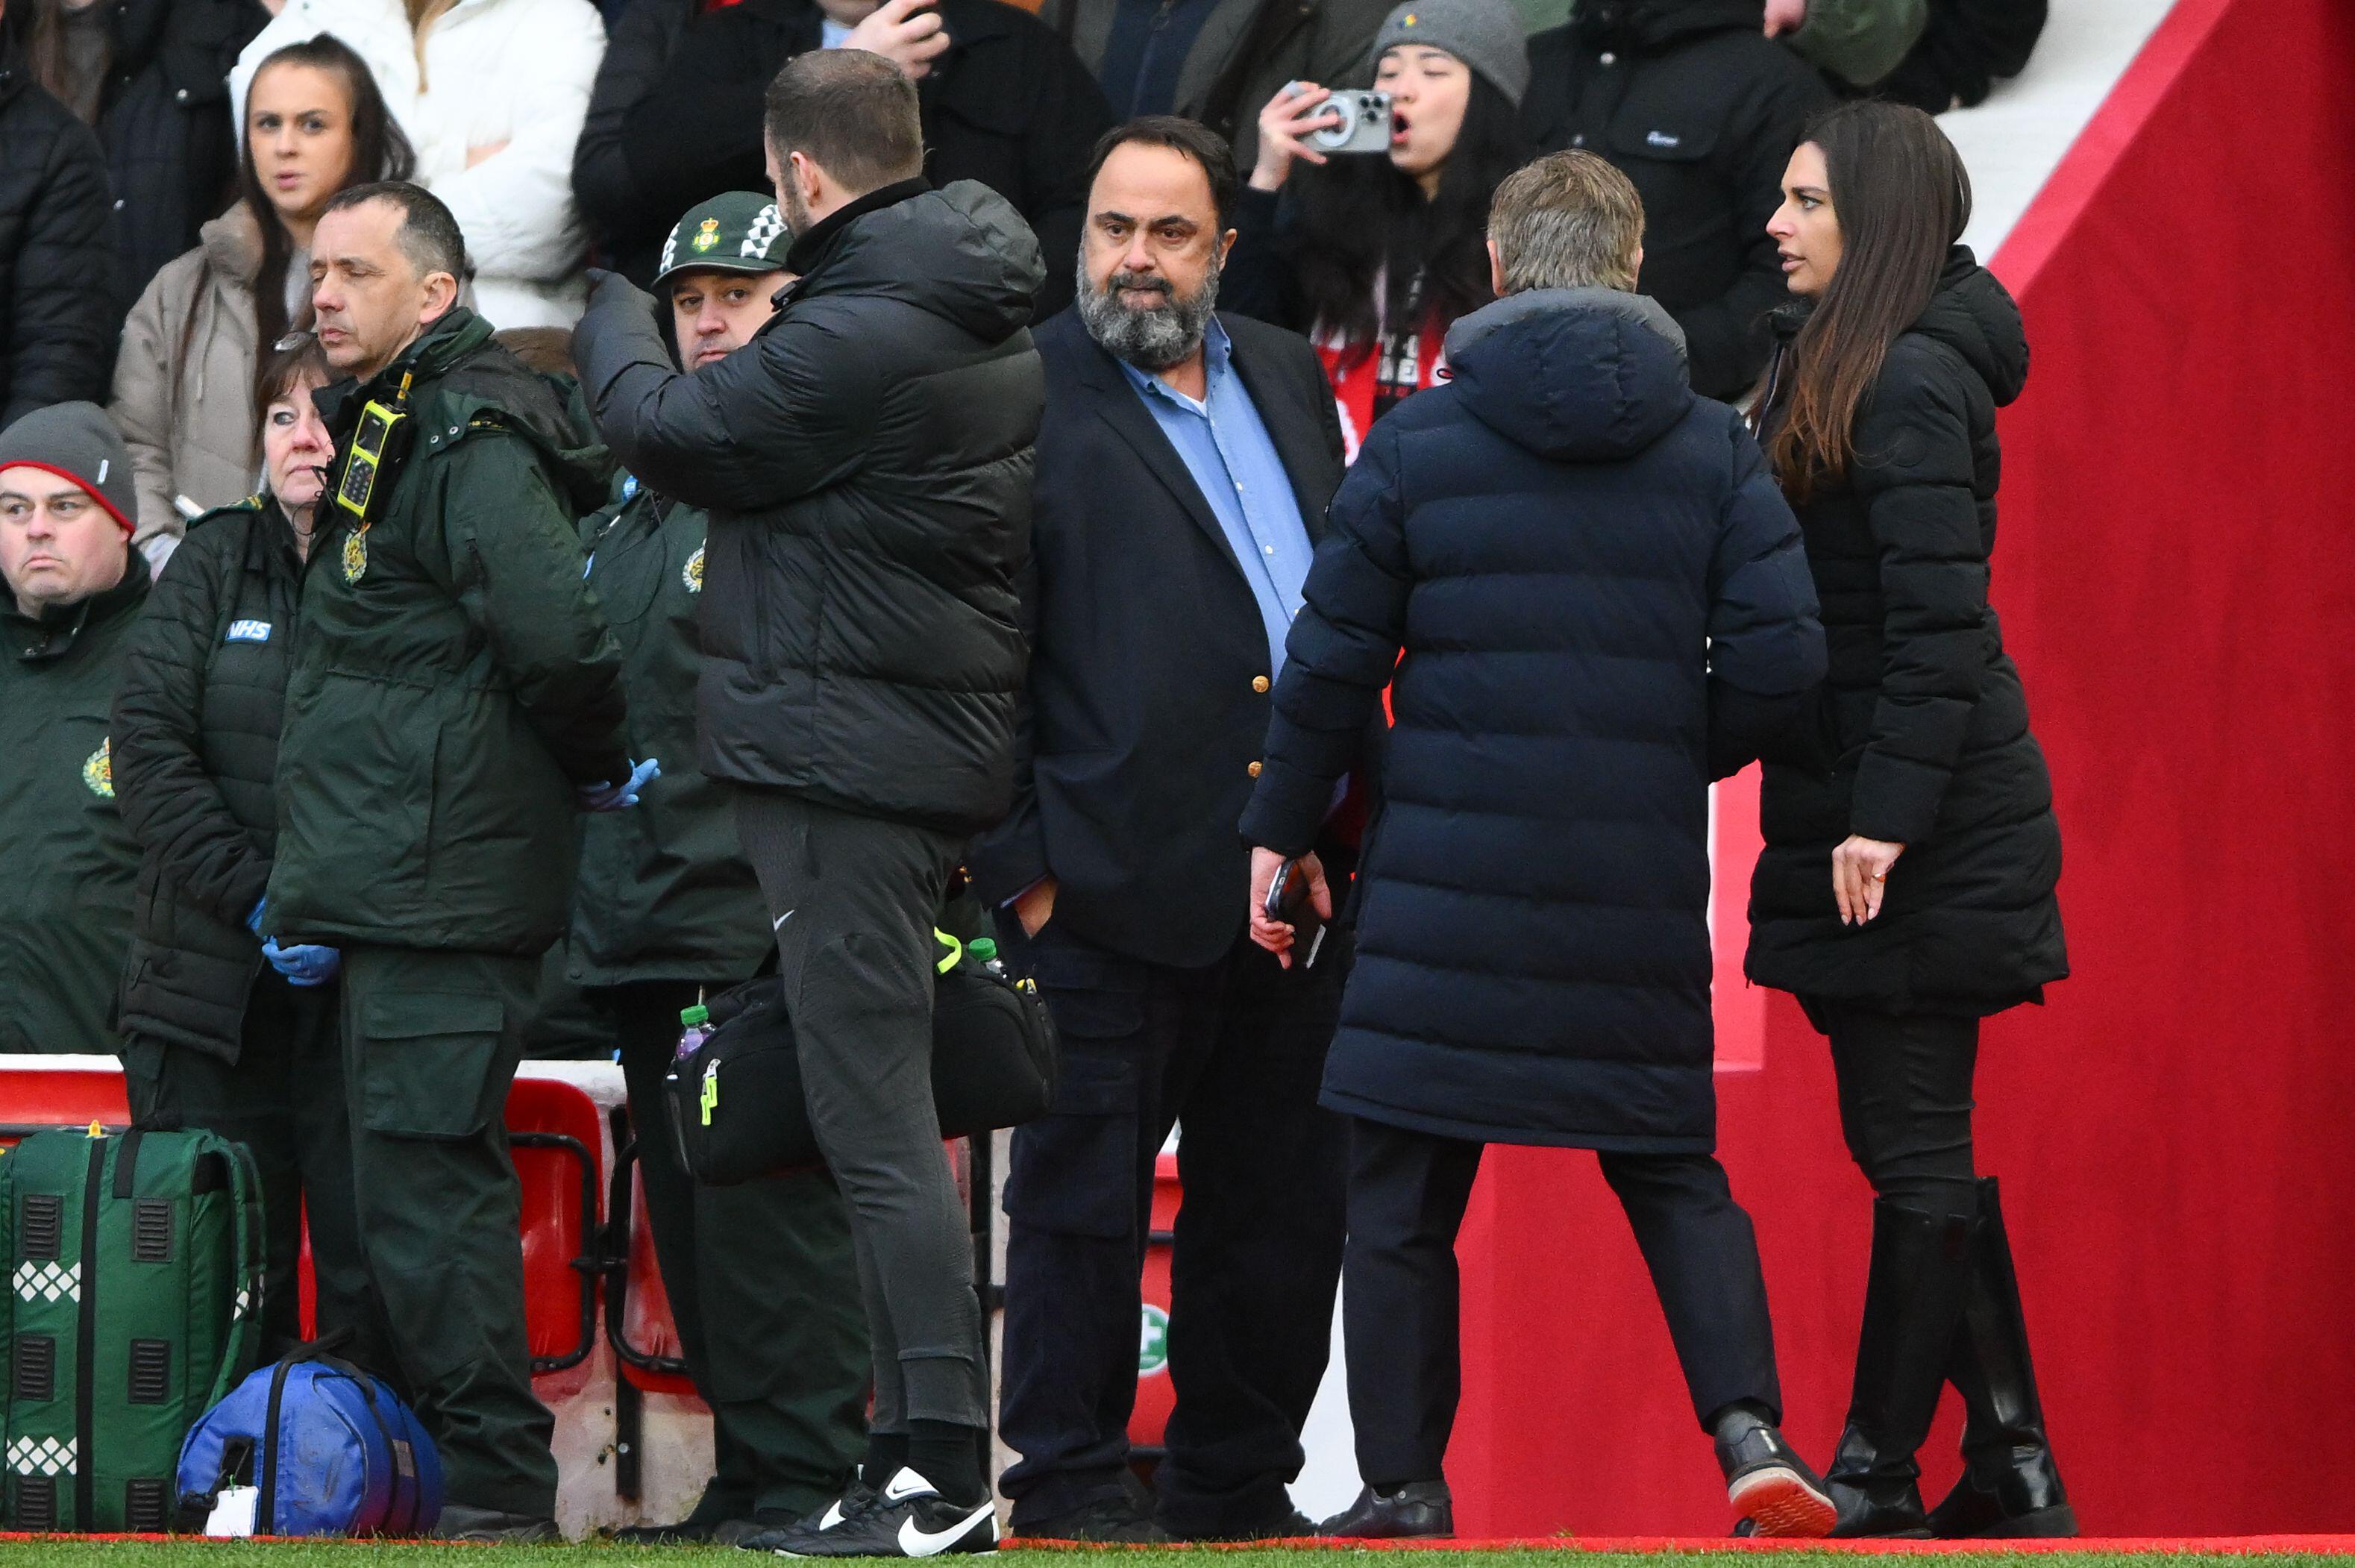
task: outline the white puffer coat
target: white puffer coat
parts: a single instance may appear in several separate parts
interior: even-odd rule
[[[394,116],[417,150],[417,179],[447,204],[461,225],[474,266],[476,310],[497,328],[571,325],[583,305],[585,233],[573,204],[570,165],[606,40],[602,18],[588,0],[461,0],[430,26],[420,51],[401,0],[291,0],[242,52],[229,80],[240,124],[251,77],[264,58],[284,46],[330,32],[367,60]],[[469,168],[470,150],[502,144],[500,150]]]

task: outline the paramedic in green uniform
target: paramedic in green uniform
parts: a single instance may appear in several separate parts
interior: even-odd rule
[[[713,1413],[717,1476],[685,1520],[622,1531],[638,1542],[736,1541],[762,1528],[789,1523],[837,1499],[864,1445],[869,1353],[846,1208],[829,1176],[818,1170],[724,1188],[697,1187],[681,1168],[665,1121],[664,1083],[687,1005],[750,978],[774,952],[765,904],[741,848],[729,796],[695,767],[696,613],[701,597],[706,515],[628,481],[622,502],[588,520],[589,579],[622,645],[631,754],[666,760],[635,809],[586,821],[570,943],[570,975],[613,1016],[658,1263],[690,1375]],[[697,206],[672,229],[655,283],[682,368],[691,373],[741,347],[773,311],[789,238],[770,196],[735,192]]]
[[[468,265],[456,221],[422,187],[385,182],[342,192],[318,219],[310,259],[317,336],[339,380],[318,395],[336,451],[304,577],[277,775],[277,853],[257,930],[322,973],[338,971],[358,1228],[402,1380],[441,1455],[447,1502],[438,1532],[467,1540],[552,1540],[557,1469],[549,1446],[553,1420],[531,1390],[518,1230],[520,1193],[502,1121],[543,954],[565,931],[575,810],[623,807],[654,772],[626,758],[619,652],[583,577],[575,520],[602,499],[594,476],[566,458],[563,411],[545,384],[492,340],[490,325],[454,302]]]
[[[147,562],[130,543],[136,507],[129,453],[104,411],[91,403],[57,404],[22,416],[0,434],[0,571],[9,593],[0,611],[0,843],[6,844],[7,897],[0,902],[0,1052],[113,1053],[118,1048],[111,1019],[129,942],[139,849],[119,815],[112,779],[110,711],[118,675],[151,587]]]

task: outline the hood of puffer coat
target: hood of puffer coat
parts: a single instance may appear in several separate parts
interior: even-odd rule
[[[1518,445],[1552,460],[1587,461],[1623,459],[1648,448],[1683,418],[1696,397],[1689,388],[1683,334],[1664,310],[1650,299],[1614,289],[1531,290],[1508,295],[1457,321],[1447,335],[1446,350],[1454,383],[1475,417]]]

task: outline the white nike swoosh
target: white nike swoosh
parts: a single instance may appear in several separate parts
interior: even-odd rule
[[[912,1516],[903,1520],[898,1535],[898,1541],[903,1554],[912,1559],[940,1554],[965,1537],[984,1518],[994,1515],[994,1504],[986,1503],[942,1532],[928,1532],[922,1530]]]
[[[791,918],[795,911],[787,911],[784,914],[778,917],[773,922],[773,931],[780,929],[784,923]]]
[[[829,1506],[822,1516],[818,1527],[820,1531],[834,1528],[843,1521],[844,1516],[841,1502],[838,1500]]]

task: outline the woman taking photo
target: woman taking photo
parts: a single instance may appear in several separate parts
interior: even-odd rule
[[[1976,1179],[1970,1131],[1980,1019],[2031,1000],[2068,972],[2055,890],[2062,856],[2049,776],[1987,594],[1999,459],[1994,412],[2021,391],[2029,357],[2018,308],[1957,240],[1970,215],[1970,185],[1956,154],[1928,115],[1910,107],[1857,102],[1819,118],[1788,163],[1783,203],[1769,224],[1792,293],[1756,417],[1762,443],[1801,521],[1828,644],[1829,671],[1817,733],[1765,769],[1747,971],[1754,982],[1796,993],[1830,1044],[1846,1143],[1876,1191],[1870,1266],[1849,1414],[1827,1480],[1840,1509],[1838,1535],[2067,1536],[2076,1528],[2044,1432],[1995,1182]],[[1945,1381],[1966,1402],[1965,1477],[1925,1517],[1915,1460]]]
[[[355,1225],[346,1104],[337,1031],[337,955],[332,948],[265,943],[256,935],[276,837],[273,779],[301,577],[334,448],[311,399],[331,374],[314,339],[304,334],[262,369],[258,394],[268,489],[196,520],[172,570],[159,578],[126,665],[112,719],[114,779],[120,809],[144,855],[133,907],[134,934],[122,1001],[123,1059],[133,1111],[141,1124],[203,1127],[250,1147],[261,1170],[268,1224],[264,1358],[300,1339],[295,1270],[304,1214],[309,1217],[319,1333],[348,1326],[360,1337],[346,1355],[375,1365],[370,1295]]]
[[[185,514],[226,505],[253,492],[260,454],[250,388],[271,347],[309,315],[309,246],[317,217],[329,199],[353,185],[409,176],[413,156],[367,68],[342,42],[324,37],[277,50],[261,66],[248,99],[239,201],[202,229],[202,244],[159,271],[129,316],[115,368],[112,409],[137,469],[140,538],[178,538]]]
[[[1236,212],[1237,235],[1222,304],[1306,334],[1315,340],[1334,386],[1349,459],[1373,421],[1396,401],[1438,379],[1447,327],[1493,299],[1485,239],[1489,203],[1496,187],[1527,158],[1518,108],[1529,77],[1521,21],[1509,0],[1411,1],[1395,8],[1374,40],[1375,89],[1391,94],[1392,119],[1387,154],[1322,154],[1309,137],[1332,118],[1328,88],[1292,83],[1259,113],[1260,151]]]

